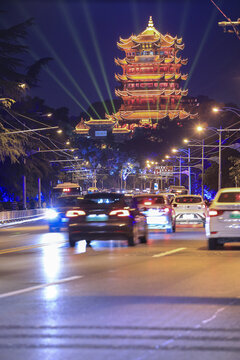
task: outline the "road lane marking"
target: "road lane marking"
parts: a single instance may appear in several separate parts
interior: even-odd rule
[[[0,294],[0,299],[25,293],[33,291],[51,286],[56,285],[67,282],[72,281],[83,278],[83,276],[73,276],[71,277],[70,277],[58,280],[54,282],[44,284],[31,287],[18,290],[9,292],[7,293]]]
[[[173,254],[174,253],[187,249],[185,248],[178,248],[176,249],[162,253],[156,254],[151,257],[161,257]]]
[[[217,317],[218,313],[223,311],[224,309],[225,311],[225,307],[221,308],[219,308],[211,317],[202,321],[203,324],[205,324],[212,321],[213,320]]]
[[[12,248],[0,250],[0,255],[8,253],[11,253],[21,251],[28,250],[41,247],[47,246],[60,245],[64,243],[66,243],[66,241],[60,241],[62,242],[52,243],[37,244],[35,245],[27,246]]]

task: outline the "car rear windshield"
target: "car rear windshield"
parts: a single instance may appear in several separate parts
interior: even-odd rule
[[[176,203],[198,203],[202,202],[202,198],[200,197],[191,197],[187,196],[189,197],[176,197],[175,200]]]
[[[54,207],[66,207],[77,206],[78,203],[81,198],[82,200],[82,197],[78,196],[70,196],[68,197],[60,197],[56,199],[54,203],[53,202]]]
[[[158,197],[154,196],[156,197],[137,197],[136,200],[138,204],[146,205],[161,204],[165,204],[165,200],[163,196],[156,196]]]
[[[119,195],[117,194],[89,194],[84,197],[84,203],[93,204],[113,204],[118,203],[123,201],[123,197],[120,193]]]
[[[222,193],[219,197],[217,201],[223,203],[240,203],[240,192],[225,192],[223,193]]]

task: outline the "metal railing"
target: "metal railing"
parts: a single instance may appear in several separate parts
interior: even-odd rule
[[[26,221],[41,218],[45,217],[44,216],[46,211],[45,207],[44,209],[35,209],[23,210],[3,211],[0,212],[0,226],[15,222]]]

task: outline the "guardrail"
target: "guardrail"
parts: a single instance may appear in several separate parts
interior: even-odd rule
[[[45,217],[44,216],[46,211],[46,209],[31,209],[27,210],[21,210],[5,211],[1,211],[0,214],[0,226],[2,225],[6,225],[11,223],[32,220]]]

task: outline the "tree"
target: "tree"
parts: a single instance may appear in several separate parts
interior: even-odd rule
[[[12,163],[16,163],[21,155],[24,155],[25,153],[24,145],[26,141],[26,137],[17,135],[8,135],[8,134],[2,124],[0,122],[0,162],[4,162],[7,157],[9,158]]]
[[[6,102],[6,98],[10,98],[12,102],[20,101],[24,93],[25,88],[28,87],[36,86],[37,82],[37,77],[42,67],[48,63],[51,58],[43,58],[37,61],[33,64],[27,67],[27,71],[22,69],[26,66],[24,61],[21,57],[28,52],[28,47],[21,42],[27,37],[27,30],[33,23],[33,19],[29,19],[24,22],[6,29],[0,29],[0,101],[0,105],[3,107],[10,102]],[[8,130],[3,126],[6,114],[2,110],[0,121],[1,121],[0,126],[1,137],[0,142],[1,147],[0,154],[0,161],[4,161],[6,157],[9,157],[11,161],[16,162],[18,157],[24,154],[24,144],[26,141],[26,137],[23,142],[23,137],[18,135],[16,136],[2,134]]]

